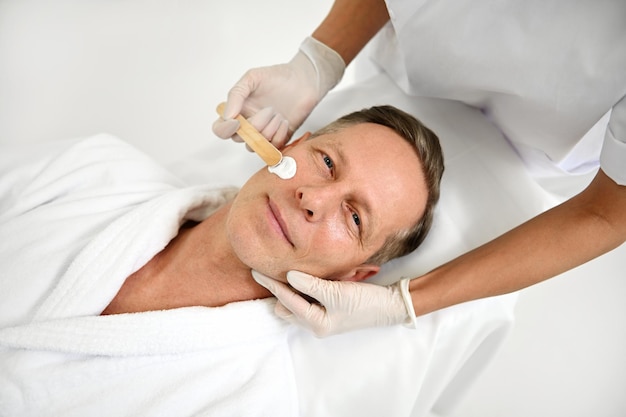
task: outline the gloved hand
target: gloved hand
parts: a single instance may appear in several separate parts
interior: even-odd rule
[[[223,116],[213,123],[213,132],[222,139],[232,138],[237,141],[243,141],[235,132],[239,127],[239,122],[233,119],[239,114],[248,119],[250,123],[279,149],[285,145],[293,133],[303,122],[313,109],[326,94],[331,89],[339,82],[345,69],[345,63],[338,53],[311,37],[307,37],[301,45],[298,52],[289,63],[252,69],[246,72],[229,92]]]
[[[308,328],[320,337],[368,327],[392,325],[402,323],[410,323],[415,327],[416,319],[408,288],[409,279],[404,279],[390,286],[383,286],[367,283],[325,280],[297,271],[288,271],[287,279],[292,288],[281,282],[266,276],[256,271],[251,271],[255,281],[266,288],[275,295],[278,300],[274,311],[279,317]],[[321,305],[307,300],[293,289],[316,299]]]

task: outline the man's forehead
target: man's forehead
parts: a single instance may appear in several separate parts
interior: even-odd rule
[[[348,162],[349,156],[345,151],[345,145],[340,138],[335,135],[325,135],[324,137],[320,137],[321,141],[320,142],[328,149],[336,154],[336,157],[340,160],[337,162],[341,162],[345,163]]]
[[[361,123],[356,125],[345,126],[332,131],[330,131],[320,135],[311,137],[310,140],[303,142],[322,145],[336,151],[345,161],[350,156],[350,152],[348,152],[347,148],[362,144],[365,125],[380,126],[369,123]]]

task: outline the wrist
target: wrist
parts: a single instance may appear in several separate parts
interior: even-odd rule
[[[342,78],[346,67],[345,62],[339,54],[331,48],[314,38],[309,36],[304,40],[300,46],[299,51],[306,56],[314,67],[317,77],[318,100],[321,100],[333,87],[337,85]]]
[[[413,305],[413,303],[409,289],[410,278],[403,278],[397,283],[405,310],[407,318],[405,320],[405,324],[410,327],[417,329],[417,320]]]

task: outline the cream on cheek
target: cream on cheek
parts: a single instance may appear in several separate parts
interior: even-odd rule
[[[296,173],[297,169],[297,165],[294,159],[288,156],[284,156],[278,164],[273,166],[268,166],[268,171],[271,173],[276,174],[279,178],[284,179],[289,179],[293,178]]]

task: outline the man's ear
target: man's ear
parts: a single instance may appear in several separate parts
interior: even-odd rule
[[[377,265],[367,264],[362,264],[345,273],[341,275],[336,278],[337,280],[358,282],[369,278],[378,273],[381,267]]]
[[[311,132],[305,132],[301,137],[293,141],[292,141],[283,148],[283,150],[285,150],[300,143],[300,142],[305,141],[311,136]]]

